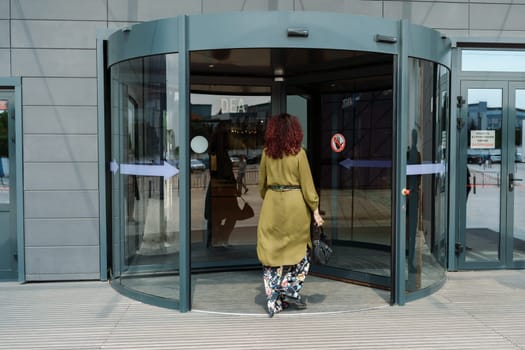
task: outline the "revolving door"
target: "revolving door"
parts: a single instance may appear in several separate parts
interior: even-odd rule
[[[335,253],[328,265],[312,267],[313,275],[348,282],[353,282],[390,291],[390,302],[399,304],[442,283],[446,264],[447,145],[449,72],[442,64],[446,55],[445,42],[440,53],[423,45],[427,38],[437,39],[436,33],[428,29],[414,28],[421,38],[401,46],[396,39],[412,29],[408,24],[372,19],[368,22],[347,24],[349,17],[330,14],[313,19],[309,14],[264,14],[269,23],[254,19],[257,36],[237,37],[221,44],[204,31],[207,16],[184,17],[141,24],[112,35],[107,46],[110,78],[111,164],[107,182],[111,184],[112,283],[115,287],[143,300],[186,311],[190,309],[193,289],[202,274],[244,271],[261,272],[255,249],[258,217],[262,201],[258,193],[258,170],[267,119],[274,114],[285,112],[298,116],[305,136],[303,141],[320,197],[320,206]],[[382,31],[373,40],[320,42],[317,34],[339,34],[349,38],[364,31],[376,34],[378,28]],[[213,15],[227,34],[241,14]],[[151,51],[144,53],[134,45],[148,38],[152,42]],[[282,30],[275,34],[268,24],[282,19]],[[313,27],[311,39],[307,28],[298,33],[289,27],[300,22],[302,28]],[[179,33],[168,40],[161,32]],[[251,14],[242,13],[244,26]],[[418,58],[409,57],[411,51],[419,51]],[[353,26],[360,27],[351,36]]]

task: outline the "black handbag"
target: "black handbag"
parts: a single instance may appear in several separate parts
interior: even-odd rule
[[[245,220],[250,218],[254,216],[255,214],[253,209],[247,201],[242,197],[237,197],[240,198],[244,203],[244,205],[242,209],[239,209],[239,215],[235,218],[238,220]]]
[[[312,236],[312,241],[313,247],[311,255],[311,258],[314,263],[322,264],[323,265],[327,264],[329,260],[334,253],[332,248],[331,248],[327,237],[325,234],[322,226],[313,225]]]

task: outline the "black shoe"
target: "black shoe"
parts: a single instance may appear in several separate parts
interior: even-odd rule
[[[306,309],[307,307],[306,301],[305,303],[300,296],[294,297],[288,296],[284,296],[284,297],[283,301],[287,303],[291,306],[295,307],[297,309]]]

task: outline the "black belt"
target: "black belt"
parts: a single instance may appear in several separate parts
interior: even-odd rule
[[[272,186],[268,186],[268,188],[274,191],[278,191],[280,192],[292,190],[300,190],[301,188],[301,186],[297,185],[270,185]]]

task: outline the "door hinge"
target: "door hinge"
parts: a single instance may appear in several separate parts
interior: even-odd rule
[[[465,101],[463,97],[461,96],[457,96],[457,108],[460,109],[462,108],[465,103]],[[465,120],[463,118],[459,117],[457,117],[457,129],[461,129],[463,128],[465,124]]]
[[[462,108],[462,107],[465,103],[465,101],[463,97],[461,96],[457,96],[457,108]]]

